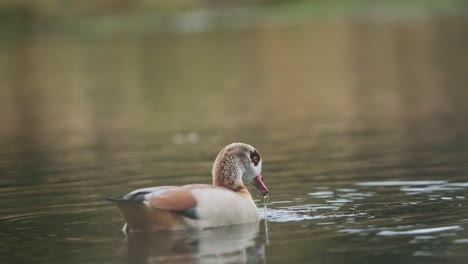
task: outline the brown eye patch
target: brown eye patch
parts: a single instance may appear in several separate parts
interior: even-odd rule
[[[256,167],[260,161],[260,157],[259,153],[255,150],[251,152],[250,157],[252,164],[253,162]]]

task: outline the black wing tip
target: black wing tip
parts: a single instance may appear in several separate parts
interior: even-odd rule
[[[130,200],[123,197],[107,197],[109,198],[104,198],[108,201],[116,203],[124,202],[129,203],[140,203],[144,201],[142,200]]]
[[[123,200],[123,198],[121,197],[106,197],[105,200],[113,202],[117,202]]]

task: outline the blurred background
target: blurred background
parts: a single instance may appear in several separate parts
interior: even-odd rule
[[[80,0],[0,0],[0,209],[3,242],[0,251],[7,260],[50,260],[54,254],[44,255],[45,244],[34,239],[40,238],[57,243],[52,247],[65,249],[58,253],[83,261],[116,260],[100,249],[114,246],[121,221],[115,207],[103,201],[104,197],[122,194],[134,188],[164,184],[209,183],[211,163],[219,150],[230,142],[243,141],[257,147],[264,156],[265,179],[275,200],[289,201],[306,194],[318,185],[333,186],[368,180],[462,180],[468,172],[468,103],[468,2],[461,0],[353,1],[296,1],[274,0],[235,1],[185,0]],[[276,250],[286,256],[293,242]],[[104,228],[92,225],[110,220],[111,226]],[[311,253],[305,249],[298,257],[308,260]],[[19,237],[34,244],[12,243]],[[23,199],[24,195],[34,197],[33,201]],[[287,232],[277,235],[288,238]],[[79,250],[93,253],[82,255]]]
[[[41,145],[47,146],[64,144],[68,146],[138,144],[139,140],[165,143],[184,141],[177,134],[194,132],[195,141],[211,144],[232,132],[253,130],[258,134],[270,135],[317,128],[324,125],[357,126],[364,121],[373,121],[372,126],[430,126],[437,122],[465,122],[467,83],[468,40],[465,1],[283,1],[279,0],[249,1],[204,1],[188,0],[166,1],[126,0],[80,1],[5,1],[0,2],[1,33],[0,64],[0,141],[4,151]]]

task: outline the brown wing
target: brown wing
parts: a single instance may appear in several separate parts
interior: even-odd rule
[[[195,207],[197,203],[189,188],[177,187],[160,193],[149,198],[148,197],[148,202],[151,207],[160,209],[164,210],[177,211],[181,211],[189,209]]]
[[[205,184],[192,184],[188,185],[172,188],[154,195],[149,198],[148,202],[151,207],[160,209],[164,210],[179,211],[183,211],[195,207],[197,204],[197,202],[191,191],[195,189],[214,188],[214,186]]]
[[[214,188],[210,185],[204,185],[196,184],[177,187],[169,186],[141,189],[128,194],[125,199],[109,199],[118,205],[130,231],[152,231],[171,230],[178,227],[182,215],[195,219],[197,218],[196,213],[194,209],[197,204],[196,200],[191,191],[195,188]],[[142,197],[146,200],[147,204],[141,202]],[[146,196],[148,192],[153,193],[148,197]]]

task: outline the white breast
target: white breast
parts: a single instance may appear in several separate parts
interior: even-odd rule
[[[256,206],[250,195],[244,195],[222,188],[211,188],[209,189],[193,189],[192,192],[197,201],[197,206],[196,210],[199,219],[197,225],[200,229],[211,227],[227,225],[231,225],[256,222],[260,220],[260,216]]]

